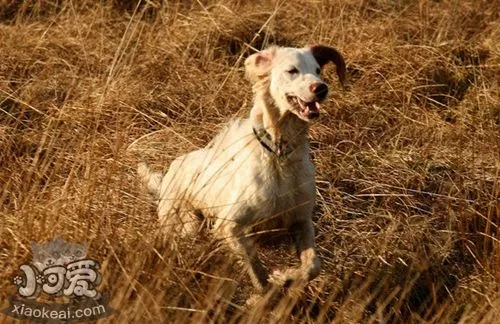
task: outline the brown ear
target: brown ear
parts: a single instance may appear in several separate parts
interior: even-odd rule
[[[320,66],[322,67],[329,62],[333,62],[336,66],[336,71],[340,82],[343,88],[345,84],[346,72],[346,67],[344,59],[342,55],[335,48],[327,46],[321,45],[317,45],[309,47],[314,57]]]
[[[261,78],[265,76],[270,71],[272,64],[273,59],[275,55],[275,48],[270,48],[251,55],[245,60],[245,67],[248,78],[253,82],[257,81]]]

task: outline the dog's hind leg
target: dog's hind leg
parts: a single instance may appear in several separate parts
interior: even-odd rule
[[[175,159],[171,164],[168,171],[162,179],[159,190],[158,207],[158,215],[163,231],[168,234],[177,234],[183,236],[194,234],[200,229],[200,218],[197,212],[198,208],[194,194],[199,185],[201,170],[207,152],[203,150],[197,150]]]
[[[146,162],[141,162],[138,164],[137,171],[138,175],[141,181],[146,187],[149,193],[156,199],[158,199],[163,174],[161,172],[153,171]]]

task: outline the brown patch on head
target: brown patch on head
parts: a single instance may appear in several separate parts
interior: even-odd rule
[[[322,67],[329,62],[333,62],[336,66],[336,70],[339,80],[344,88],[345,83],[346,73],[346,68],[345,61],[342,55],[335,48],[327,46],[321,45],[315,45],[310,47],[310,49],[314,57],[320,66]]]

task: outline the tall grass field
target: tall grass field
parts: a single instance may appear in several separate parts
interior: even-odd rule
[[[107,295],[115,313],[99,322],[132,323],[500,323],[500,2],[496,0],[310,0],[245,1],[241,0],[0,0],[0,309],[6,308],[17,289],[11,280],[21,265],[32,260],[31,241],[43,243],[59,237],[69,242],[88,243],[88,256],[99,262],[102,281],[97,290]],[[313,217],[322,269],[320,276],[303,288],[279,288],[257,298],[243,267],[225,245],[203,231],[193,238],[163,240],[154,204],[137,179],[136,164],[144,159],[157,170],[167,170],[170,162],[182,154],[204,147],[231,118],[249,116],[253,95],[242,64],[247,56],[270,45],[300,47],[315,44],[334,45],[344,56],[347,64],[347,88],[341,89],[332,64],[321,72],[331,91],[309,133],[312,158],[316,167],[317,202]],[[284,269],[299,264],[288,237],[261,245],[258,250],[268,269]],[[1,324],[13,321],[0,313]]]

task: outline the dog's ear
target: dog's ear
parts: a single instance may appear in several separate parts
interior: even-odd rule
[[[247,76],[252,82],[255,82],[262,78],[266,76],[272,67],[272,63],[276,53],[276,48],[270,48],[251,55],[245,60],[245,68]]]
[[[345,60],[341,54],[335,48],[327,46],[321,45],[315,45],[310,47],[311,52],[314,57],[320,66],[321,68],[329,62],[333,62],[336,66],[336,71],[340,82],[343,87],[345,86],[346,70]]]

